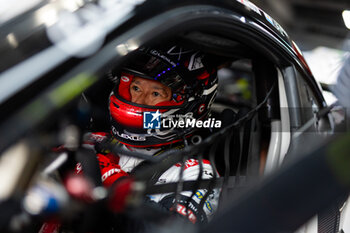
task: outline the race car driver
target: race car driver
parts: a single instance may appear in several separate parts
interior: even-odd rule
[[[199,142],[201,138],[196,127],[176,127],[166,128],[162,126],[162,120],[181,121],[188,119],[203,120],[207,119],[210,112],[210,107],[216,95],[217,81],[216,67],[212,65],[208,57],[202,52],[177,46],[168,46],[170,47],[148,48],[144,47],[135,52],[134,59],[126,63],[115,75],[115,87],[109,98],[109,108],[111,124],[111,132],[90,133],[87,144],[94,145],[104,140],[117,139],[127,150],[141,152],[150,156],[155,156],[161,154],[169,148],[182,148],[187,144]],[[212,216],[218,204],[218,190],[213,189],[202,207],[198,206],[208,190],[200,189],[193,194],[189,191],[182,192],[176,198],[174,193],[149,196],[150,200],[169,210],[174,211],[183,216],[193,223],[207,222]],[[108,187],[121,178],[135,172],[143,165],[143,160],[121,154],[117,156],[111,153],[106,153],[97,150],[97,156],[99,161],[103,184]],[[155,173],[153,183],[160,184],[180,181],[180,175],[182,180],[195,180],[199,177],[200,167],[199,161],[195,157],[186,159],[185,164],[179,163],[175,164],[165,171]],[[209,179],[217,175],[209,161],[204,159],[202,163],[202,179]],[[180,169],[184,169],[181,174]]]

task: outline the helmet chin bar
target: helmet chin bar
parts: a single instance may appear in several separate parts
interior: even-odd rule
[[[199,115],[193,112],[187,112],[186,109],[195,109],[201,103],[199,99],[191,101],[187,101],[179,106],[148,106],[135,104],[128,101],[126,101],[115,95],[110,95],[110,109],[112,132],[115,137],[122,143],[128,145],[138,147],[160,147],[182,141],[186,137],[196,131],[196,128],[174,128],[148,129],[143,128],[143,112],[154,112],[159,111],[162,115],[161,120],[171,119],[177,121],[182,117],[189,117],[197,119],[204,119],[208,113],[208,111],[201,113],[200,118],[198,118]]]

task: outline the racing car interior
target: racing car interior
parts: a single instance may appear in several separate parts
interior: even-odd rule
[[[155,159],[149,159],[154,166],[140,171],[135,177],[137,181],[145,184],[139,192],[130,199],[135,198],[129,204],[138,212],[138,216],[151,218],[153,212],[148,209],[137,208],[141,195],[178,191],[179,186],[187,190],[197,190],[200,186],[209,189],[218,188],[222,190],[220,203],[222,208],[258,180],[268,175],[285,163],[297,156],[299,150],[306,150],[302,143],[307,143],[306,137],[324,136],[335,131],[332,116],[327,111],[321,112],[326,106],[319,88],[301,64],[297,64],[295,59],[283,49],[287,45],[276,42],[268,33],[262,34],[251,26],[243,25],[247,19],[236,19],[228,24],[227,15],[223,14],[216,19],[202,21],[201,18],[186,21],[166,19],[160,22],[156,21],[144,25],[134,30],[119,29],[106,38],[104,49],[87,59],[74,57],[52,70],[46,75],[59,78],[36,81],[18,96],[10,98],[0,106],[7,114],[0,117],[3,122],[2,132],[10,132],[1,149],[6,156],[11,145],[21,145],[21,141],[15,141],[26,135],[32,151],[31,162],[27,162],[28,180],[19,181],[15,192],[21,193],[34,182],[30,177],[41,180],[38,170],[47,177],[61,183],[61,172],[73,169],[76,161],[57,154],[51,150],[61,144],[69,144],[73,154],[81,148],[82,135],[88,131],[109,131],[108,97],[115,84],[109,75],[110,70],[122,67],[125,62],[133,59],[133,51],[143,45],[151,46],[155,44],[183,44],[212,55],[217,66],[219,82],[217,96],[212,106],[212,116],[223,121],[223,128],[205,134],[200,144],[189,145],[181,151],[170,151]],[[205,158],[210,160],[220,176],[204,182],[199,175],[196,182],[181,182],[166,186],[151,185],[147,183],[154,171],[181,161],[186,153],[201,159]],[[99,186],[96,169],[87,167],[96,165],[94,159],[79,156],[85,161],[87,173]],[[120,152],[121,148],[105,145],[115,153]],[[33,207],[36,220],[42,220],[38,210]],[[30,101],[41,97],[43,101],[29,105]],[[85,210],[80,204],[70,212]],[[91,215],[85,223],[92,220],[93,209],[85,215]],[[137,152],[129,155],[147,159]],[[61,217],[72,224],[70,216]],[[158,216],[160,211],[153,209],[154,216]],[[87,82],[79,83],[79,79],[87,78]],[[203,197],[200,205],[204,205],[207,197]],[[62,91],[67,89],[71,91],[67,96]],[[41,165],[31,163],[42,160]],[[10,218],[2,218],[5,223]],[[35,108],[36,115],[31,114]],[[62,101],[57,100],[63,96]],[[82,83],[82,88],[77,88]]]
[[[212,160],[218,172],[223,179],[222,203],[233,200],[233,196],[240,194],[240,190],[247,188],[250,182],[254,183],[258,179],[271,172],[281,164],[285,155],[290,148],[292,124],[289,116],[287,96],[284,84],[284,76],[292,75],[293,67],[284,68],[274,62],[272,58],[252,46],[219,35],[201,31],[191,31],[190,33],[184,32],[181,36],[177,35],[171,38],[161,38],[162,43],[170,44],[175,43],[193,47],[210,54],[214,57],[213,61],[219,69],[218,73],[219,83],[217,97],[212,106],[212,116],[223,121],[228,130],[223,135],[218,137],[209,145],[200,150],[199,154],[203,153],[204,158]],[[91,131],[109,130],[107,101],[109,94],[113,87],[113,83],[107,73],[102,83],[96,88],[83,94],[84,98],[92,107],[92,120],[89,127]],[[308,95],[305,99],[310,100],[310,103],[303,103],[310,111],[309,115],[302,115],[303,122],[297,122],[296,128],[314,117],[314,113],[318,107],[307,85],[300,79],[299,88],[305,91],[304,95]],[[125,57],[125,62],[134,57],[132,53]],[[298,94],[292,93],[293,99]],[[150,47],[154,41],[149,41]]]

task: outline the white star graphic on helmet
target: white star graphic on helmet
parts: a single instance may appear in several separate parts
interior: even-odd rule
[[[153,118],[152,118],[151,122],[152,122],[160,116],[162,115],[158,112],[160,111],[158,110],[154,113],[152,113]]]

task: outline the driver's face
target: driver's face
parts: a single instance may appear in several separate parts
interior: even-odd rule
[[[134,77],[132,82],[130,86],[131,102],[139,104],[148,105],[153,106],[161,102],[165,101],[169,101],[171,98],[172,93],[170,88],[157,81],[151,80],[146,79],[138,77]]]

